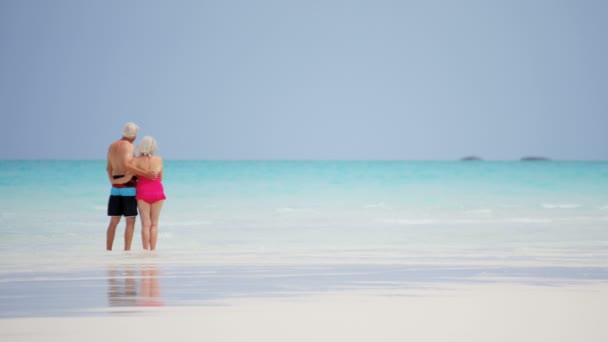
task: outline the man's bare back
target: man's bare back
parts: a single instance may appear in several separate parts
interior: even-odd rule
[[[107,168],[109,176],[121,175],[125,175],[127,173],[127,169],[126,165],[133,159],[134,155],[134,148],[133,144],[129,141],[123,138],[123,139],[116,141],[109,146],[107,157]]]

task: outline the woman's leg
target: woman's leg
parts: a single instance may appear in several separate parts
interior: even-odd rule
[[[150,239],[151,217],[151,205],[143,200],[138,200],[139,213],[141,218],[142,230],[142,242],[144,250],[150,250]]]
[[[161,210],[165,200],[160,200],[150,205],[150,218],[151,222],[150,233],[150,250],[155,250],[157,241],[158,231],[158,223]]]

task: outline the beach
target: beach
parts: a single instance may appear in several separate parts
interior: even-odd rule
[[[608,301],[608,164],[603,162],[552,162],[527,164],[514,162],[233,162],[167,161],[165,184],[168,199],[161,215],[158,252],[141,251],[138,224],[131,252],[122,251],[124,222],[119,226],[113,251],[105,251],[105,206],[109,189],[102,161],[1,161],[0,232],[0,340],[5,341],[147,340],[268,341],[401,341],[408,339],[427,341],[605,341],[608,337],[606,308]],[[66,177],[77,169],[79,177]]]
[[[608,286],[601,284],[558,286],[537,286],[510,284],[450,286],[435,289],[382,293],[374,293],[341,291],[294,298],[261,298],[233,299],[212,305],[160,308],[126,308],[111,315],[77,317],[0,319],[0,334],[3,341],[77,341],[81,340],[100,341],[114,340],[123,341],[135,340],[162,341],[177,339],[183,341],[311,341],[368,341],[372,340],[399,341],[414,339],[421,341],[605,341],[608,337],[607,319],[605,314],[608,303]]]

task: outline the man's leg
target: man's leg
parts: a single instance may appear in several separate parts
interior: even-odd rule
[[[109,251],[113,250],[112,249],[113,243],[117,226],[119,224],[121,217],[119,216],[111,216],[110,222],[107,230],[106,249]]]
[[[125,237],[124,235],[125,243],[125,251],[129,251],[131,248],[131,244],[134,233],[135,224],[136,220],[136,217],[132,216],[133,217],[127,217],[125,218],[126,222]]]

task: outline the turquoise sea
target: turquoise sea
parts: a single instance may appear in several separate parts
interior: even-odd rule
[[[122,252],[124,221],[118,228],[113,252],[105,252],[106,206],[110,188],[105,171],[105,161],[0,161],[0,310],[3,316],[49,315],[110,306],[117,301],[104,298],[117,287],[143,278],[141,272],[153,270],[163,288],[163,302],[170,305],[225,297],[282,293],[295,288],[302,292],[384,283],[394,286],[450,281],[467,281],[504,278],[548,282],[608,279],[608,162],[321,161],[165,161],[164,182],[167,199],[160,218],[158,251],[152,255],[141,250],[139,220],[131,253]],[[80,300],[66,301],[67,293],[82,293]],[[316,274],[306,282],[295,280],[310,272]],[[123,293],[118,302],[134,299]]]

